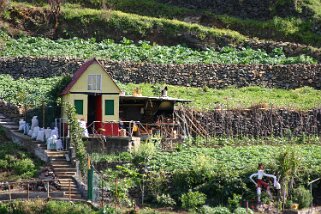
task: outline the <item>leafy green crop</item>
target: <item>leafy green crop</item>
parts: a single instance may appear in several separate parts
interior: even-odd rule
[[[178,45],[176,46],[161,46],[144,41],[135,44],[130,40],[124,38],[121,43],[116,43],[112,40],[108,39],[97,43],[94,39],[77,39],[79,38],[53,40],[37,37],[22,37],[16,40],[10,38],[6,43],[4,49],[0,54],[3,57],[32,56],[42,57],[45,56],[66,56],[85,59],[94,57],[119,61],[148,62],[162,64],[186,64],[188,63],[193,64],[202,63],[209,64],[213,63],[226,64],[282,64],[305,63],[309,64],[316,63],[316,60],[308,56],[302,55],[294,57],[286,57],[282,49],[276,48],[270,53],[260,50],[255,50],[248,48],[243,48],[240,50],[230,47],[225,47],[218,51],[211,49],[200,51]]]
[[[6,101],[15,104],[26,104],[34,106],[39,106],[42,102],[49,103],[55,102],[61,89],[63,89],[66,82],[65,77],[38,78],[34,78],[26,80],[27,79],[22,78],[15,80],[9,75],[0,75],[0,96]]]

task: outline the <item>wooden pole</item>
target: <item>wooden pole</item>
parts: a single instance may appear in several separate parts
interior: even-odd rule
[[[69,180],[69,200],[71,200],[71,180]]]
[[[29,200],[29,181],[27,184],[27,200]]]
[[[9,197],[10,202],[12,198],[11,197],[11,186],[9,182],[8,186],[9,196]]]
[[[50,192],[49,181],[47,181],[47,197],[49,200],[50,196]]]
[[[104,207],[104,190],[103,192],[104,188],[104,183],[102,178],[102,187],[101,192],[102,196],[101,194],[101,202],[102,200],[101,204],[102,202],[102,207]]]

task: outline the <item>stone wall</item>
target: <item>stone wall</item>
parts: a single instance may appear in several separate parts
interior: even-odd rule
[[[23,113],[22,109],[15,105],[4,101],[2,100],[0,100],[0,113],[13,120],[14,121],[19,121],[19,119],[23,117]]]
[[[153,84],[158,82],[175,85],[194,86],[201,87],[206,86],[213,88],[222,88],[233,85],[239,87],[254,85],[269,87],[288,88],[295,88],[305,86],[310,86],[319,89],[321,88],[321,64],[311,65],[304,64],[282,65],[230,65],[212,64],[208,65],[204,64],[166,65],[146,63],[105,61],[99,60],[105,69],[112,74],[113,78],[125,83],[131,82],[138,83],[148,82]],[[62,75],[70,75],[77,70],[84,60],[64,58],[31,58],[26,57],[22,58],[0,58],[0,74],[10,74],[15,78],[22,77],[26,78],[39,77],[46,77]]]
[[[196,112],[194,116],[199,122],[208,132],[212,136],[218,136],[222,135],[231,136],[284,136],[297,136],[304,134],[318,135],[321,131],[321,109],[317,109],[303,112],[283,109],[243,109],[241,110],[216,110],[205,112]]]

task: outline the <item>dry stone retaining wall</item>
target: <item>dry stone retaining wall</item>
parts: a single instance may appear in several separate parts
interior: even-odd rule
[[[195,113],[195,117],[203,126],[211,136],[218,136],[222,135],[227,136],[279,136],[283,137],[288,136],[299,136],[303,134],[319,135],[321,128],[321,108],[303,112],[283,109],[242,109],[240,110],[216,110],[204,112],[199,112]]]
[[[311,65],[303,64],[281,65],[241,65],[205,64],[194,64],[176,65],[172,64],[166,65],[148,63],[118,62],[105,60],[100,60],[101,64],[112,74],[113,78],[125,83],[131,82],[138,83],[148,82],[153,84],[158,82],[175,85],[194,86],[200,87],[207,86],[213,88],[222,88],[233,85],[239,87],[254,85],[283,88],[295,88],[305,86],[310,86],[319,89],[321,88],[321,64]],[[70,75],[77,70],[85,60],[64,58],[37,58],[23,57],[21,58],[0,58],[0,74],[10,74],[15,78],[22,77],[26,78],[39,77],[46,77],[64,75]]]

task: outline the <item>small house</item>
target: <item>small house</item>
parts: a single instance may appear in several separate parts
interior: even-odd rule
[[[190,102],[185,100],[168,97],[166,93],[159,97],[142,96],[141,94],[126,95],[122,94],[120,89],[110,75],[96,59],[91,59],[83,64],[74,74],[71,81],[62,92],[62,100],[71,104],[75,107],[77,115],[77,119],[85,121],[87,125],[88,131],[92,134],[101,134],[107,136],[132,136],[133,132],[137,132],[135,136],[148,135],[156,133],[160,133],[161,129],[166,130],[165,126],[169,126],[168,130],[177,133],[176,129],[177,125],[173,119],[175,102]],[[62,117],[67,118],[64,114]]]
[[[77,119],[86,121],[87,127],[93,125],[97,121],[119,121],[119,96],[121,91],[110,75],[95,58],[86,62],[75,72],[71,81],[62,92],[62,101],[72,104],[76,108]],[[66,118],[64,114],[62,118]]]

